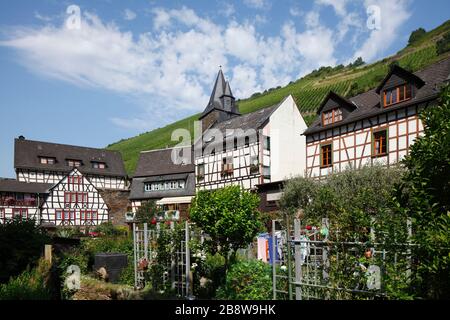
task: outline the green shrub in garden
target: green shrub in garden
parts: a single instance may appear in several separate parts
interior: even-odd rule
[[[30,270],[29,268],[16,277],[10,279],[8,283],[0,285],[0,300],[50,300],[52,296],[52,291],[49,286],[50,280],[50,264],[44,260],[40,260],[37,266]]]
[[[271,266],[263,262],[256,260],[250,260],[248,261],[241,261],[234,264],[230,269],[227,275],[225,284],[223,287],[219,288],[217,296],[219,299],[230,300],[270,300],[272,297],[272,281]]]
[[[35,220],[23,220],[19,218],[14,219],[3,224],[0,224],[0,283],[4,283],[8,281],[10,277],[19,275],[23,271],[30,265],[33,266],[43,252],[44,245],[49,243],[50,239],[36,224]]]

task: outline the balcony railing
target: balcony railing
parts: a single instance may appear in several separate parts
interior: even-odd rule
[[[36,207],[37,205],[37,200],[35,199],[33,199],[17,200],[13,198],[7,198],[5,199],[0,199],[0,206],[13,207]]]

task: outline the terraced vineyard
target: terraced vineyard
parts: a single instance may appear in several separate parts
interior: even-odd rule
[[[407,69],[414,72],[448,56],[449,54],[438,56],[436,52],[436,41],[446,32],[450,32],[450,20],[439,27],[427,33],[425,37],[415,44],[407,47],[395,55],[372,64],[359,67],[345,67],[321,74],[311,74],[288,85],[277,89],[271,89],[267,92],[248,99],[238,101],[240,112],[246,114],[276,104],[290,94],[294,97],[305,120],[309,124],[315,119],[316,111],[325,97],[331,90],[343,96],[350,97],[376,87],[388,72],[390,64],[394,62]],[[112,150],[117,150],[122,153],[128,173],[132,174],[136,166],[139,154],[142,151],[163,148],[177,144],[171,141],[171,132],[177,128],[184,128],[193,131],[193,123],[199,116],[194,115],[165,127],[154,130],[129,139],[123,140],[107,147]]]

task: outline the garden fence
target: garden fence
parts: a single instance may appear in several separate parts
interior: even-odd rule
[[[321,228],[302,227],[300,220],[295,220],[293,227],[288,224],[283,229],[286,238],[282,247],[272,246],[272,256],[276,258],[280,250],[279,258],[272,264],[273,280],[273,299],[300,300],[345,300],[368,299],[384,299],[389,298],[389,290],[407,283],[409,278],[411,265],[411,243],[377,243],[372,231],[369,241],[346,241],[340,240],[339,230],[331,231],[328,219],[323,219]],[[276,243],[276,222],[272,222],[272,243]]]

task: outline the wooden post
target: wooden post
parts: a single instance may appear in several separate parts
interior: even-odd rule
[[[45,261],[48,261],[51,265],[52,263],[52,245],[45,245]]]

